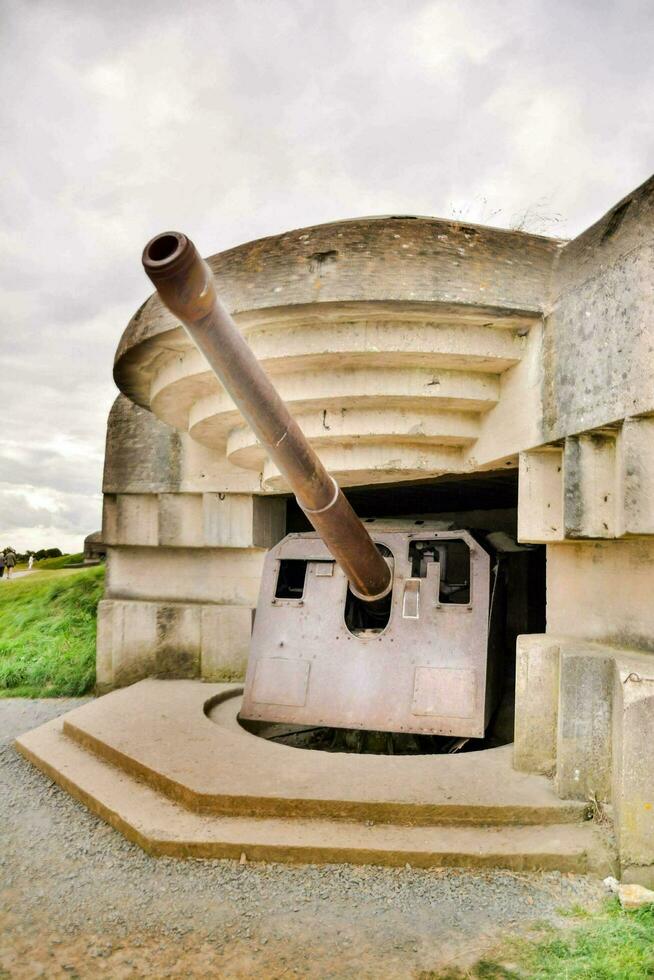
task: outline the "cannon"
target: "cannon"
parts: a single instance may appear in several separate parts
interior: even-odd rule
[[[165,306],[180,321],[288,483],[315,532],[289,534],[266,556],[252,634],[241,717],[248,720],[341,728],[482,738],[498,699],[502,578],[497,554],[469,531],[422,521],[388,522],[360,519],[303,434],[216,293],[212,272],[185,234],[170,231],[152,238],[143,251],[143,266]]]

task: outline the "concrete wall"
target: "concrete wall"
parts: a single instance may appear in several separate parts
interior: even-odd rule
[[[106,594],[98,610],[97,686],[100,693],[150,675],[228,680],[244,676],[264,554],[285,534],[285,501],[278,497],[265,498],[246,491],[258,488],[257,480],[155,418],[152,414],[119,395],[109,418],[105,462],[102,540],[107,548]]]
[[[654,652],[654,538],[644,538],[635,540],[605,541],[550,545],[547,551],[547,627],[552,633],[601,641],[616,645]]]
[[[654,637],[654,377],[652,355],[654,348],[654,180],[650,180],[613,208],[600,222],[562,249],[552,277],[551,305],[544,319],[542,373],[542,444],[520,455],[519,539],[547,544],[547,636],[523,636],[518,641],[515,765],[527,771],[551,772],[560,796],[612,804],[624,878],[654,884]]]
[[[552,303],[545,321],[543,360],[544,401],[543,442],[601,427],[654,410],[654,374],[651,369],[652,339],[654,332],[654,177],[618,203],[606,216],[561,250],[552,285]]]
[[[622,878],[654,887],[654,769],[651,747],[654,743],[654,655],[603,643],[595,643],[550,633],[542,636],[526,636],[518,638],[514,764],[520,771],[544,773],[553,776],[555,789],[561,797],[588,801],[591,814],[600,812],[608,806],[615,822]]]

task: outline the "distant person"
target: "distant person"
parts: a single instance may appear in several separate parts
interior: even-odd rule
[[[28,561],[28,571],[31,571],[33,566],[34,560],[34,556],[30,554]]]
[[[15,554],[11,551],[8,551],[5,555],[5,564],[7,571],[7,579],[10,579],[16,562]]]
[[[4,553],[0,551],[0,578],[2,578],[4,574],[5,566],[5,558]]]

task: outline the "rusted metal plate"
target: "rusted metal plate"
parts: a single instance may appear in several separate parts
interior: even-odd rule
[[[242,716],[249,719],[385,731],[425,733],[482,738],[494,702],[491,691],[487,697],[487,669],[491,556],[465,531],[443,531],[410,525],[406,530],[377,530],[374,524],[368,524],[374,541],[389,549],[394,574],[389,623],[380,631],[368,628],[356,635],[346,625],[347,578],[316,534],[290,534],[268,554],[264,568],[246,680]],[[463,541],[470,551],[468,592],[448,576],[443,545]],[[282,561],[306,561],[305,576],[287,597],[275,595]],[[441,559],[421,560],[422,550]]]

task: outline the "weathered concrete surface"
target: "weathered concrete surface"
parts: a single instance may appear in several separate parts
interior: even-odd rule
[[[208,605],[201,609],[201,656],[200,675],[204,680],[217,682],[244,678],[248,659],[254,613],[254,609],[248,607]]]
[[[104,599],[99,603],[96,678],[97,692],[101,693],[131,684],[147,676],[178,678],[200,677],[209,681],[238,680],[245,675],[249,650],[254,610],[251,605],[240,606],[196,603],[171,603],[147,601]]]
[[[560,646],[558,723],[556,757],[555,786],[561,798],[568,799],[608,801],[610,797],[611,769],[611,722],[613,662],[610,652],[599,647],[570,642]]]
[[[265,498],[239,493],[179,493],[133,494],[105,494],[104,511],[103,542],[109,546],[139,546],[169,548],[242,548],[269,549],[285,535],[285,500],[281,498]]]
[[[147,681],[111,695],[19,737],[16,744],[24,755],[122,833],[152,853],[189,857],[246,857],[250,860],[434,866],[533,868],[606,873],[613,864],[604,836],[582,820],[583,807],[556,799],[545,778],[514,773],[507,751],[490,749],[487,769],[474,756],[385,758],[309,752],[270,743],[247,734],[236,722],[239,700],[233,687],[197,683]],[[221,697],[209,721],[202,708]]]
[[[564,483],[564,537],[568,539],[583,538],[599,539],[616,537],[616,434],[612,432],[592,432],[576,436],[571,436],[565,440],[563,467]]]
[[[540,319],[559,242],[525,234],[428,219],[361,219],[294,231],[235,248],[209,259],[224,303],[234,314],[253,350],[341,483],[352,485],[418,477],[487,465],[540,438]],[[263,473],[263,489],[278,490],[284,485],[203,359],[156,296],[141,308],[125,332],[116,357],[115,376],[120,388],[133,400],[237,466]],[[485,414],[498,404],[501,383],[505,390],[505,408],[484,426],[483,439],[474,452],[467,450],[477,435]],[[527,391],[531,397],[527,412],[523,401]]]
[[[654,658],[651,664],[643,663],[642,659],[630,663],[627,659],[615,665],[613,716],[613,786],[612,791],[614,816],[619,843],[623,880],[637,882],[650,887],[654,886],[654,767],[652,763],[652,747],[654,743]]]
[[[402,824],[459,823],[562,823],[581,819],[584,804],[559,800],[546,777],[518,773],[511,768],[511,746],[454,756],[376,756],[302,750],[257,738],[243,729],[236,720],[240,704],[239,687],[190,681],[146,681],[110,694],[64,717],[64,733],[70,738],[153,785],[177,801],[197,811],[250,816],[287,816],[349,818]]]
[[[611,804],[617,837],[622,879],[648,885],[654,884],[654,758],[649,748],[654,742],[654,655],[600,643],[584,643],[572,637],[548,635],[519,637],[517,669],[515,765],[525,771],[540,772],[548,763],[554,773],[556,790],[564,798]],[[552,723],[556,725],[556,743],[552,747]]]
[[[654,417],[626,419],[620,432],[619,449],[620,470],[619,477],[622,494],[622,511],[619,521],[619,533],[627,535],[654,535]]]
[[[118,549],[108,549],[108,563],[105,594],[107,598],[178,601],[179,596],[192,595],[195,602],[256,606],[264,550],[260,549],[159,548],[155,550],[142,547],[127,547]]]
[[[519,471],[518,539],[523,542],[546,543],[563,539],[564,517],[563,478],[562,474],[563,464],[562,453],[559,448],[549,448],[520,454]]]
[[[293,231],[252,242],[213,256],[209,260],[226,306],[234,314],[288,305],[299,313],[313,304],[411,302],[420,314],[419,303],[464,304],[471,307],[508,309],[516,313],[543,309],[553,258],[561,247],[558,241],[532,235],[430,218],[390,218],[357,218]],[[136,346],[177,328],[174,319],[154,296],[135,315],[122,338],[116,358],[120,387],[123,383],[123,362]]]
[[[617,646],[654,651],[654,538],[549,545],[547,555],[547,612],[548,632],[604,642]]]
[[[553,288],[552,308],[545,321],[543,360],[544,422],[543,443],[603,426],[654,410],[654,375],[651,369],[654,328],[654,178],[651,178],[614,207],[607,215],[560,251]]]
[[[178,491],[181,481],[181,434],[120,394],[116,399],[108,417],[106,438],[103,489],[105,493],[125,492],[130,493],[153,493],[169,490]]]
[[[557,753],[557,736],[559,701],[559,644],[548,636],[528,635],[517,637],[514,765],[519,771],[550,774],[555,768]]]
[[[106,596],[98,611],[97,688],[101,692],[133,682],[151,674],[182,677],[203,676],[210,680],[235,678],[244,675],[263,552],[285,534],[285,504],[282,499],[255,497],[252,492],[261,488],[257,474],[238,468],[121,395],[117,399],[109,416],[104,476],[103,539],[109,548]],[[216,604],[213,614],[206,606]]]
[[[566,437],[562,445],[543,447],[520,454],[519,533],[521,541],[546,542],[584,539],[595,540],[652,535],[654,527],[654,418],[628,418],[609,429],[601,429]]]
[[[609,855],[589,824],[574,823],[507,827],[398,826],[389,823],[369,826],[363,822],[201,815],[179,807],[146,785],[125,775],[67,739],[58,720],[19,739],[17,745],[25,756],[90,809],[151,854],[181,857],[239,859],[244,853],[249,861],[368,864],[418,867],[478,867],[606,873],[612,868]]]

